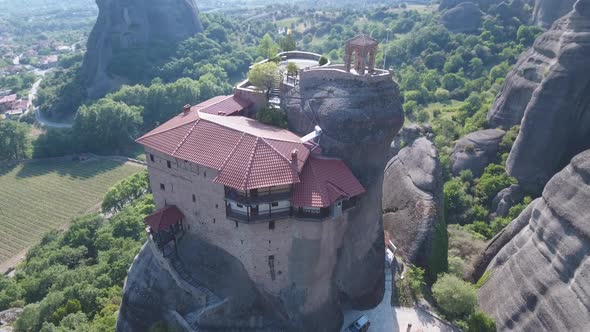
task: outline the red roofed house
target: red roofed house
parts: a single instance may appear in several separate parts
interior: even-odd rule
[[[5,111],[13,109],[17,102],[17,95],[15,94],[11,94],[13,95],[8,95],[1,98],[0,99],[0,111]]]
[[[250,105],[232,96],[215,98],[195,106],[185,108],[182,113],[137,140],[145,148],[151,187],[158,211],[145,220],[153,235],[170,231],[170,225],[178,225],[202,239],[222,248],[239,259],[254,280],[264,286],[265,290],[272,293],[289,286],[293,282],[289,277],[289,257],[298,238],[325,239],[326,245],[337,246],[337,234],[346,229],[344,215],[352,211],[356,200],[366,191],[343,161],[322,156],[315,143],[306,142],[290,131],[263,124],[247,117],[239,116]]]

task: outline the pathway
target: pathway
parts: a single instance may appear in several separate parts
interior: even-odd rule
[[[427,311],[417,307],[411,308],[393,307],[391,304],[393,281],[393,276],[390,268],[386,268],[385,275],[385,293],[382,302],[375,308],[368,310],[360,311],[349,309],[344,311],[344,322],[342,332],[347,331],[348,326],[363,314],[367,316],[371,324],[369,331],[382,332],[395,332],[399,331],[404,332],[408,331],[412,332],[424,332],[428,331],[437,332],[454,332],[455,330],[445,323],[429,314]],[[408,330],[408,324],[412,324],[412,327]]]

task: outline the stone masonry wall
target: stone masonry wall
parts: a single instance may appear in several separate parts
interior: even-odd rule
[[[161,208],[165,203],[176,205],[185,215],[189,231],[197,235],[211,244],[220,247],[241,261],[255,285],[264,293],[285,306],[281,311],[299,310],[303,313],[313,313],[327,301],[333,298],[330,279],[336,266],[337,254],[344,233],[347,228],[347,212],[337,219],[320,222],[309,222],[292,219],[276,220],[274,230],[269,229],[269,222],[250,224],[236,222],[226,218],[224,195],[224,186],[212,182],[218,171],[201,167],[196,171],[196,165],[164,156],[162,153],[146,149],[151,186],[157,207]],[[270,271],[269,260],[270,255],[274,256],[274,274]],[[307,297],[302,307],[295,293]],[[150,154],[154,154],[154,162],[150,162]],[[171,161],[171,168],[167,168],[167,160]],[[165,190],[160,189],[160,184],[165,184]]]

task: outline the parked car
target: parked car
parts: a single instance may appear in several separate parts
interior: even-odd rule
[[[371,325],[369,320],[366,315],[362,315],[362,316],[358,318],[350,325],[349,324],[348,330],[351,332],[367,332],[370,326]]]

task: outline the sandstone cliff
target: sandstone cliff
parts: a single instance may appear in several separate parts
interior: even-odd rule
[[[193,0],[96,0],[99,10],[99,15],[87,43],[87,52],[85,56],[82,71],[87,81],[86,85],[88,97],[94,99],[101,97],[125,83],[132,83],[142,77],[153,61],[157,61],[162,55],[174,50],[177,43],[201,31],[202,27],[198,17],[198,10]]]
[[[533,19],[536,24],[545,28],[550,28],[553,23],[558,19],[571,11],[576,0],[536,0],[533,11]]]
[[[481,307],[495,318],[499,330],[531,331],[590,331],[590,265],[588,259],[590,252],[590,204],[590,149],[575,157],[567,167],[552,178],[544,189],[542,197],[533,202],[523,213],[492,241],[483,259],[484,263],[491,257],[491,263],[486,267],[490,277],[478,293]]]
[[[483,13],[478,6],[471,2],[464,2],[446,11],[441,17],[440,22],[450,31],[456,33],[469,33],[476,32],[482,24]]]
[[[392,241],[397,248],[399,253],[407,262],[429,269],[429,260],[433,254],[433,244],[435,228],[440,221],[442,211],[443,189],[442,170],[436,149],[433,143],[423,136],[401,150],[386,166],[383,186],[383,208],[384,212],[383,221],[386,238]]]
[[[453,175],[458,176],[461,171],[470,169],[475,177],[481,177],[486,166],[496,161],[500,142],[505,135],[505,131],[498,129],[488,129],[474,132],[467,135],[458,140],[451,155],[452,169]]]
[[[311,133],[315,125],[319,125],[324,132],[320,142],[324,155],[342,158],[367,190],[348,219],[348,225],[342,237],[342,245],[338,250],[336,267],[332,270],[324,272],[331,275],[332,286],[335,290],[328,300],[321,304],[323,316],[317,315],[304,318],[313,321],[319,326],[330,323],[326,317],[339,317],[331,312],[340,312],[344,299],[356,308],[367,308],[376,305],[383,296],[383,280],[384,248],[381,200],[382,196],[383,172],[387,160],[390,142],[403,125],[404,118],[398,85],[389,77],[369,79],[325,69],[302,72],[300,86],[289,93],[283,100],[283,105],[288,111],[290,128],[299,134]],[[310,293],[316,287],[322,287],[326,285],[310,285]],[[302,303],[306,303],[306,298],[301,298]]]
[[[508,128],[521,122],[521,129],[507,162],[508,173],[517,178],[526,191],[540,192],[546,182],[576,154],[590,147],[590,63],[587,59],[590,54],[590,0],[579,0],[575,6],[575,10],[555,23],[551,29],[536,40],[533,47],[523,55],[508,76],[502,89],[488,116],[489,123],[495,127]]]

